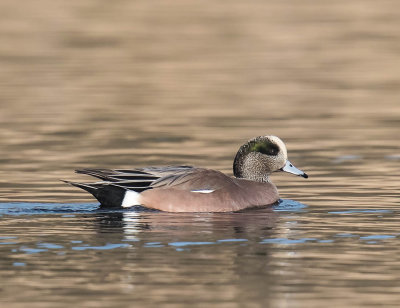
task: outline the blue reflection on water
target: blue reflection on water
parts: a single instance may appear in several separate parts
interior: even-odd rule
[[[165,245],[164,245],[160,242],[147,242],[149,243],[145,243],[144,246],[144,247],[149,248],[161,247],[165,247]]]
[[[220,243],[231,242],[246,242],[249,240],[247,239],[223,239],[216,241]]]
[[[80,214],[96,212],[114,212],[137,211],[137,212],[148,211],[148,209],[141,207],[136,207],[129,209],[100,209],[98,203],[41,203],[19,202],[11,202],[7,203],[0,203],[0,216],[5,215],[23,215],[58,214],[65,214],[61,217],[71,218],[76,216],[73,214],[82,213]],[[273,206],[273,209],[278,212],[299,212],[304,210],[307,206],[299,202],[288,199],[281,199],[278,204]]]
[[[281,199],[277,205],[273,206],[273,209],[278,212],[300,212],[304,210],[304,209],[308,206],[297,201],[288,199]]]
[[[22,215],[45,214],[49,214],[78,213],[85,213],[92,212],[98,209],[99,206],[98,203],[45,203],[13,202],[11,203],[0,203],[0,215]]]
[[[23,262],[15,262],[11,265],[19,267],[21,266],[25,266],[27,264]]]
[[[358,236],[351,233],[338,233],[334,236],[337,237],[356,237]]]
[[[217,243],[215,242],[188,242],[182,241],[184,242],[172,242],[167,244],[174,247],[175,247],[195,246],[196,245],[212,245]]]
[[[30,248],[23,246],[19,248],[19,251],[25,252],[27,254],[34,254],[42,252],[48,251],[48,249]]]
[[[47,243],[38,243],[37,246],[41,248],[48,249],[60,249],[65,247],[57,244]]]
[[[117,248],[128,248],[132,246],[128,244],[123,244],[117,243],[119,244],[108,244],[101,246],[77,246],[70,248],[73,250],[109,250]]]
[[[302,238],[296,239],[278,238],[272,238],[268,239],[264,239],[259,243],[264,244],[270,244],[268,243],[275,244],[281,244],[285,245],[292,244],[299,244],[312,241],[316,241],[318,239],[314,238]]]
[[[393,235],[370,235],[368,236],[363,236],[359,238],[362,240],[378,240],[391,239],[397,237]]]

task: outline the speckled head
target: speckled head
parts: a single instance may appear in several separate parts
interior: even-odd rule
[[[241,146],[235,157],[233,166],[234,176],[238,178],[243,178],[260,182],[269,182],[269,174],[276,171],[284,171],[302,176],[305,178],[309,177],[305,173],[292,165],[287,158],[287,150],[285,145],[281,139],[275,136],[261,136],[251,139]]]

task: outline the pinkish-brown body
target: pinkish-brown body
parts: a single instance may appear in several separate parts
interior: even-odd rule
[[[196,172],[190,175],[190,182],[187,178],[185,182],[179,181],[175,184],[163,185],[142,192],[138,200],[140,204],[146,207],[171,212],[224,212],[239,211],[248,208],[264,206],[272,204],[279,200],[279,195],[277,189],[274,184],[268,182],[264,183],[243,179],[232,178],[220,172],[212,170],[198,168]],[[209,193],[196,192],[196,190],[206,189],[212,186],[215,190]]]
[[[221,190],[210,193],[201,193],[184,191],[177,189],[164,189],[160,188],[143,192],[140,197],[140,203],[146,207],[171,212],[226,212],[239,211],[244,209],[269,205],[279,201],[279,195],[275,186],[269,182],[257,185],[262,187],[256,191],[251,190],[246,192],[252,194],[249,198],[243,198],[242,192],[241,188],[234,192],[228,192],[225,190]]]

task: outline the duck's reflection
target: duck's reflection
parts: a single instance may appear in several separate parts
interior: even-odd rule
[[[109,252],[106,263],[117,272],[121,286],[127,292],[134,290],[145,297],[151,289],[151,299],[166,300],[172,296],[191,301],[195,290],[196,296],[218,300],[222,298],[235,302],[245,302],[250,299],[259,298],[261,302],[268,301],[266,294],[274,292],[273,288],[285,273],[278,268],[291,268],[290,273],[296,270],[289,264],[292,257],[289,250],[277,250],[274,245],[264,244],[262,239],[283,237],[287,228],[280,212],[270,207],[236,213],[174,213],[142,211],[138,209],[128,211],[110,212],[99,212],[96,219],[98,231],[102,233],[101,240],[116,243],[127,243],[129,247]],[[163,286],[157,289],[153,286]]]
[[[98,227],[100,232],[116,232],[121,231],[124,240],[131,241],[157,241],[167,244],[172,240],[180,240],[197,242],[205,239],[215,241],[227,239],[245,239],[249,240],[267,236],[271,236],[272,231],[276,225],[277,219],[279,214],[270,207],[265,208],[255,209],[237,213],[169,213],[163,212],[145,211],[138,209],[131,211],[109,212],[104,212],[97,216]]]

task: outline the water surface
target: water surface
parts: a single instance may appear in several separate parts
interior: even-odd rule
[[[13,1],[5,0],[0,3],[0,145],[0,301],[8,307],[111,307],[206,307],[376,307],[397,307],[400,300],[399,218],[400,154],[399,144],[400,94],[400,16],[396,1],[303,1],[299,2],[263,1],[219,3],[212,1],[112,1],[50,1],[28,2],[22,7]],[[276,206],[239,213],[209,214],[174,214],[140,210],[102,211],[91,196],[64,183],[59,179],[84,180],[89,178],[72,173],[75,168],[90,167],[128,168],[136,166],[186,164],[214,168],[230,174],[235,153],[244,140],[263,134],[276,134],[287,143],[290,161],[310,175],[308,180],[286,174],[274,174],[272,179],[279,189],[283,201]]]

